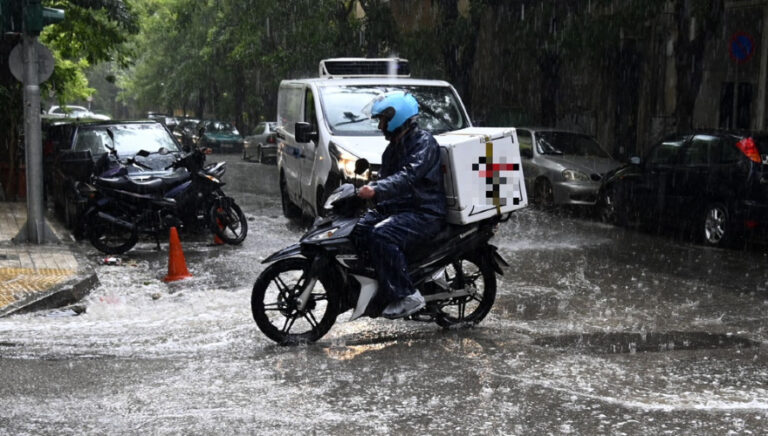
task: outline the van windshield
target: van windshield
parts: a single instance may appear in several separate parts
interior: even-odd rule
[[[377,127],[377,121],[370,119],[363,111],[364,107],[377,96],[384,93],[401,90],[411,93],[417,99],[420,107],[418,121],[420,127],[434,134],[461,129],[470,126],[451,88],[443,86],[391,85],[379,85],[321,86],[320,91],[323,110],[329,127],[334,135],[347,136],[376,136],[381,134]]]

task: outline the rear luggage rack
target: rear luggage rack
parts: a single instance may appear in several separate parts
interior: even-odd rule
[[[407,59],[395,58],[333,58],[321,60],[319,64],[319,73],[320,77],[329,78],[346,78],[369,77],[391,77],[406,78],[410,77],[410,71]]]

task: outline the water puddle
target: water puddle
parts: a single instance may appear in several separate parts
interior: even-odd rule
[[[607,354],[645,352],[659,352],[681,350],[743,348],[758,347],[760,343],[746,338],[729,334],[698,332],[637,333],[609,333],[579,334],[543,337],[535,340],[533,344],[537,346],[573,349],[582,349],[595,353]]]

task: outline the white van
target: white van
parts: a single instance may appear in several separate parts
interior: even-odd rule
[[[371,170],[363,178],[357,177],[357,183],[361,184],[377,176],[382,154],[388,143],[377,128],[377,124],[361,111],[376,95],[396,90],[408,91],[420,102],[419,126],[435,134],[472,127],[471,121],[461,100],[454,88],[446,81],[410,79],[407,60],[395,59],[338,58],[320,61],[320,78],[282,81],[279,89],[277,115],[278,156],[277,161],[284,215],[294,217],[302,213],[312,216],[319,216],[325,199],[339,184],[355,180],[354,166],[356,159],[365,158],[371,163]]]

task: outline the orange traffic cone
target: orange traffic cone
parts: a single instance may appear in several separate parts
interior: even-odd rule
[[[170,243],[169,254],[168,273],[164,280],[166,282],[180,280],[185,278],[192,277],[187,268],[179,237],[176,227],[171,227],[170,232]]]

